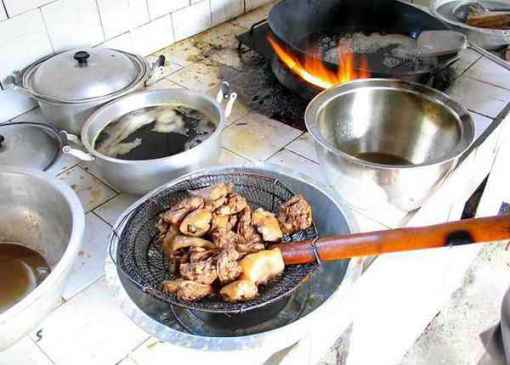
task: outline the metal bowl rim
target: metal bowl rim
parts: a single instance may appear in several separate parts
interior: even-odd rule
[[[348,159],[355,163],[369,167],[388,170],[397,170],[440,165],[458,159],[471,145],[474,141],[474,134],[475,128],[473,119],[467,110],[444,93],[430,87],[418,83],[397,79],[372,78],[368,79],[358,79],[324,90],[312,99],[308,105],[305,112],[305,123],[307,130],[313,138],[315,142],[335,155]],[[454,148],[449,152],[447,157],[441,160],[409,165],[390,165],[371,162],[358,158],[337,148],[323,138],[318,126],[317,116],[327,105],[331,101],[345,94],[355,92],[364,88],[392,90],[416,94],[436,104],[439,104],[454,114],[461,129],[461,135],[460,140]]]
[[[480,28],[469,25],[446,17],[437,10],[440,6],[449,2],[457,2],[460,0],[445,0],[443,1],[433,0],[430,5],[430,10],[435,17],[444,22],[458,27],[463,29],[477,32],[482,33],[489,36],[501,36],[510,37],[510,31],[506,29],[496,29]]]
[[[71,212],[72,222],[72,229],[66,249],[55,267],[46,279],[19,302],[0,314],[0,324],[7,321],[11,317],[18,315],[39,299],[49,292],[56,281],[60,279],[63,274],[73,263],[81,247],[85,229],[85,214],[81,203],[75,192],[67,185],[46,173],[37,170],[20,168],[8,166],[2,169],[2,173],[31,176],[49,185],[57,191],[66,201]]]
[[[96,158],[110,162],[123,165],[133,165],[142,166],[161,163],[178,157],[183,158],[190,156],[203,146],[215,140],[221,133],[226,123],[224,111],[216,100],[205,94],[195,92],[180,88],[173,88],[171,89],[158,89],[144,90],[130,93],[119,98],[113,100],[94,111],[87,119],[81,130],[81,140],[88,152]],[[186,151],[157,159],[143,160],[127,160],[119,159],[107,156],[100,153],[92,146],[87,137],[88,130],[92,124],[96,121],[100,114],[117,103],[144,95],[149,95],[151,94],[166,94],[174,98],[179,96],[179,94],[201,98],[213,105],[219,115],[219,121],[213,133],[206,139],[194,147]],[[105,126],[110,123],[113,121],[108,121]],[[155,105],[146,105],[150,107]]]

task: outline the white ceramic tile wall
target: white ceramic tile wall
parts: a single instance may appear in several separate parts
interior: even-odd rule
[[[215,25],[222,23],[239,15],[243,13],[244,9],[244,4],[243,0],[210,0],[211,2],[212,23]]]
[[[9,17],[12,17],[27,11],[40,7],[55,0],[4,0],[5,7],[8,13]]]
[[[98,0],[98,5],[105,36],[106,39],[110,39],[126,31],[134,28],[148,22],[149,18],[146,0]],[[168,3],[174,3],[172,1]]]
[[[35,60],[51,52],[52,50],[50,43],[46,34],[45,27],[40,9],[35,9],[21,15],[6,20],[0,23],[0,80],[2,80],[14,70],[18,70],[31,63]]]
[[[149,8],[149,12],[152,19],[158,18],[162,15],[167,14],[176,10],[186,7],[190,4],[190,0],[149,0],[147,1]]]
[[[96,45],[103,41],[104,37],[97,6],[96,0],[59,0],[41,8],[45,19],[50,39],[55,50],[57,51],[75,47]]]
[[[207,29],[211,26],[211,19],[210,4],[208,0],[205,0],[183,9],[172,13],[173,23],[174,21],[175,39],[177,41],[190,37]]]
[[[146,55],[174,42],[174,34],[172,28],[172,19],[168,14],[162,17],[157,19],[152,22],[135,29],[132,33],[134,48],[135,52]]]
[[[199,33],[214,25],[222,23],[258,6],[269,3],[271,0],[0,0],[0,82],[14,70],[19,69],[45,55],[68,48],[99,45],[147,55],[174,42]],[[27,98],[11,91],[3,93],[0,88],[0,123],[8,120],[34,107],[34,103]]]

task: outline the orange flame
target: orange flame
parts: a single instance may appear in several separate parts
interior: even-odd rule
[[[312,50],[307,52],[312,55],[307,57],[302,61],[295,55],[291,52],[285,49],[276,39],[269,35],[268,40],[279,59],[292,71],[306,81],[321,88],[325,89],[356,79],[365,78],[369,78],[370,74],[366,57],[361,55],[357,66],[355,66],[355,58],[353,54],[349,52],[342,52],[339,48],[338,57],[338,67],[336,71],[329,69],[322,61],[317,51]]]

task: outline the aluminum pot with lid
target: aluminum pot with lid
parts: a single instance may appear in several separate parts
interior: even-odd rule
[[[153,69],[143,57],[126,52],[105,48],[88,48],[67,51],[48,56],[37,61],[8,78],[7,82],[17,90],[37,100],[42,112],[48,120],[53,121],[60,128],[73,133],[79,134],[84,123],[88,116],[100,106],[114,99],[140,88],[150,76]]]
[[[81,140],[89,155],[94,161],[97,169],[104,178],[113,186],[123,192],[134,194],[143,194],[199,167],[204,167],[216,162],[219,158],[221,145],[220,140],[221,132],[225,125],[225,120],[231,111],[238,94],[229,92],[227,83],[223,83],[216,100],[202,94],[182,89],[147,90],[129,94],[111,102],[101,107],[89,117],[82,129]],[[150,107],[164,106],[169,104],[186,106],[202,113],[208,117],[215,127],[213,132],[199,144],[182,152],[159,158],[140,160],[129,160],[111,157],[103,154],[96,149],[96,142],[105,128],[115,121],[131,112]],[[220,103],[224,100],[228,101],[224,112]]]
[[[62,130],[59,130],[52,125],[44,123],[34,122],[10,122],[0,124],[0,165],[7,166],[7,165],[19,168],[27,168],[42,171],[50,171],[57,164],[64,154],[69,154],[82,160],[91,160],[89,156],[77,147],[81,144],[77,137]]]

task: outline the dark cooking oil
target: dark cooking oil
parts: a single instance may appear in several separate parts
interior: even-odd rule
[[[126,114],[113,122],[101,132],[95,143],[95,148],[102,153],[115,158],[126,160],[147,160],[163,158],[183,152],[196,146],[208,138],[214,131],[216,127],[214,123],[203,113],[197,110],[181,105],[170,105],[166,106],[151,107],[131,112],[136,114],[140,121],[141,113],[146,112],[145,116],[154,120],[135,128],[126,138],[118,141],[117,145],[133,143],[135,141],[140,141],[136,147],[126,149],[125,151],[118,153],[117,152],[107,153],[101,151],[101,144],[108,139],[109,135],[112,134],[112,128],[121,123],[130,123],[134,118],[129,119],[131,113]],[[171,131],[158,129],[158,110],[164,112],[166,107],[167,112],[168,108],[172,109],[179,121],[178,125]]]
[[[392,154],[376,152],[367,152],[363,153],[356,154],[356,157],[365,161],[382,164],[391,165],[413,165],[413,163],[406,159]]]
[[[4,312],[22,299],[38,286],[49,273],[50,269],[48,264],[44,258],[36,251],[20,245],[11,243],[0,243],[0,313]]]

